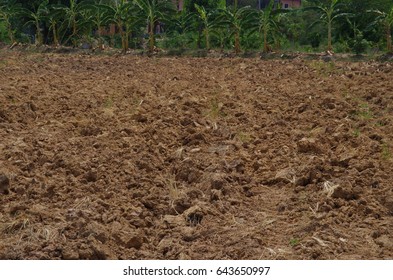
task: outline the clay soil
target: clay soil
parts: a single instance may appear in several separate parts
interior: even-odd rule
[[[271,60],[234,58],[146,57],[46,53],[42,54],[2,50],[0,61],[0,259],[393,259],[393,64],[386,62],[347,62],[297,59],[289,60]]]

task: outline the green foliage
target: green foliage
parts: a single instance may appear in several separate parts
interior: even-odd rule
[[[165,36],[163,42],[162,47],[166,49],[178,49],[183,50],[189,48],[193,48],[192,43],[196,41],[196,36],[194,32],[180,33],[174,32],[169,36]]]
[[[287,12],[286,10],[278,9],[274,9],[274,1],[270,1],[269,5],[264,9],[251,14],[250,13],[249,22],[251,26],[250,31],[251,33],[256,32],[260,35],[262,39],[263,51],[267,52],[271,50],[271,48],[269,45],[269,39],[275,35],[273,34],[279,31],[278,21],[278,15],[281,13]]]
[[[212,11],[206,10],[204,6],[200,6],[197,4],[195,4],[196,14],[196,26],[198,30],[199,34],[203,32],[205,36],[205,43],[206,49],[210,49],[210,34],[218,27],[220,23],[216,11]]]
[[[236,53],[246,50],[262,48],[264,52],[276,49],[319,51],[321,46],[327,44],[327,49],[342,52],[352,51],[357,54],[364,53],[371,46],[392,51],[393,0],[303,0],[303,9],[281,10],[273,5],[273,1],[263,10],[256,10],[257,0],[185,0],[183,12],[174,12],[173,0],[34,0],[30,1],[14,0],[0,0],[0,40],[12,43],[19,41],[26,42],[29,35],[25,34],[27,28],[35,33],[37,44],[52,42],[56,45],[63,44],[77,46],[86,41],[93,41],[102,44],[107,40],[119,45],[124,51],[128,50],[130,44],[134,47],[142,46],[144,38],[148,38],[148,48],[151,53],[155,49],[157,36],[162,36],[163,40],[159,40],[162,47],[180,49],[200,47],[207,48],[234,49]],[[112,24],[116,25],[116,34],[106,35],[101,34],[102,30]],[[159,25],[164,34],[156,34]]]
[[[300,245],[300,240],[296,238],[291,238],[289,242],[290,246],[294,247],[298,245],[299,243]]]
[[[314,32],[309,34],[308,40],[310,43],[312,47],[312,48],[316,49],[319,48],[319,47],[321,43],[321,37],[320,33],[319,33]]]
[[[354,53],[358,55],[359,55],[365,52],[367,49],[369,45],[369,43],[368,41],[364,39],[363,33],[359,30],[357,30],[356,33],[355,38],[349,41],[349,46]]]
[[[107,15],[108,19],[106,20],[104,15],[100,16],[109,23],[115,24],[119,33],[121,41],[121,46],[123,51],[125,52],[129,49],[130,37],[133,31],[134,31],[141,25],[144,18],[141,12],[137,7],[136,2],[129,2],[125,0],[121,0],[115,1],[110,5],[106,7],[108,7]],[[117,35],[114,39],[119,37]]]
[[[245,28],[250,26],[253,19],[249,16],[253,13],[252,12],[249,7],[244,7],[237,9],[221,9],[218,17],[218,21],[220,26],[227,26],[229,33],[229,37],[234,37],[234,48],[236,53],[240,53],[241,49],[241,34]]]
[[[386,41],[387,45],[386,48],[388,52],[393,52],[392,36],[393,26],[393,2],[390,7],[387,11],[374,10],[368,11],[378,15],[375,19],[372,24],[379,24],[383,26],[386,36]]]
[[[327,62],[315,60],[310,63],[310,67],[316,71],[319,75],[326,77],[336,72],[336,65],[332,62]]]
[[[386,143],[383,143],[382,145],[382,149],[381,153],[383,161],[384,160],[391,160],[392,158],[392,154],[389,147]]]
[[[332,34],[333,24],[337,19],[341,17],[350,16],[349,13],[342,12],[343,3],[342,0],[331,0],[327,1],[313,1],[317,5],[305,8],[307,10],[312,10],[321,15],[318,20],[311,25],[314,25],[320,23],[326,24],[327,28],[327,37],[328,43],[327,50],[330,51],[332,50]]]
[[[354,49],[350,46],[350,42],[345,40],[338,40],[340,41],[336,41],[334,45],[334,52],[337,53],[345,53],[354,52]]]
[[[53,6],[53,10],[57,16],[61,17],[62,24],[60,26],[60,31],[63,35],[62,37],[68,34],[68,39],[64,42],[67,43],[70,39],[73,45],[77,47],[78,40],[90,30],[89,27],[90,21],[86,18],[87,2],[85,1],[69,0],[69,5],[58,4]]]
[[[23,13],[24,11],[21,5],[14,0],[3,0],[1,1],[0,2],[0,21],[1,23],[2,21],[6,28],[8,37],[10,42],[13,43],[16,41],[15,35],[16,31],[15,25],[16,26],[18,22],[18,20]]]
[[[146,19],[148,24],[149,42],[149,52],[153,52],[155,45],[155,27],[158,22],[164,22],[169,20],[170,14],[174,12],[174,8],[172,2],[167,0],[134,0],[136,5],[140,8],[141,13]]]
[[[185,0],[184,3],[184,7],[187,12],[197,12],[195,5],[202,7],[203,7],[208,10],[218,9],[221,8],[225,8],[226,6],[226,1],[224,0]]]
[[[0,42],[6,42],[8,41],[7,30],[6,26],[4,22],[0,22]]]
[[[43,23],[47,18],[49,13],[49,9],[48,4],[49,6],[49,0],[44,0],[40,2],[38,2],[36,8],[34,5],[33,10],[27,10],[27,16],[31,19],[25,24],[30,24],[30,23],[34,25],[36,32],[36,43],[39,45],[43,44],[43,35],[41,30],[41,26]]]
[[[361,133],[359,128],[355,128],[357,129],[354,129],[353,134],[354,137],[359,137]]]

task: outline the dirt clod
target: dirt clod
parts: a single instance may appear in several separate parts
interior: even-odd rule
[[[0,193],[7,194],[9,194],[10,181],[8,177],[4,174],[0,174]]]

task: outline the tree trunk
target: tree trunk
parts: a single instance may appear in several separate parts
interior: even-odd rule
[[[154,21],[150,21],[149,32],[149,51],[151,54],[154,50],[155,45],[154,30]]]
[[[263,35],[263,50],[266,54],[268,51],[267,36],[267,28],[264,28]]]
[[[387,50],[389,53],[393,52],[392,41],[391,28],[389,24],[387,27]]]
[[[43,38],[40,28],[39,22],[37,20],[36,23],[36,44],[40,46],[41,45],[43,44]]]
[[[76,41],[77,28],[75,18],[73,21],[73,34],[72,32],[73,41],[72,39],[74,47],[77,47],[77,39]]]
[[[53,43],[56,47],[57,46],[59,45],[59,41],[57,28],[56,25],[56,21],[52,20],[50,20],[50,26],[52,30],[53,39]]]
[[[236,31],[235,34],[235,53],[238,54],[241,52],[240,40],[240,36],[239,31]]]
[[[328,51],[332,51],[332,23],[329,19],[328,26]]]
[[[98,24],[97,35],[98,37],[99,49],[103,49],[104,47],[104,41],[103,43],[101,32],[102,34],[100,24]]]
[[[125,33],[123,29],[123,25],[122,23],[118,23],[118,26],[121,38],[122,49],[124,53],[127,51],[125,41],[125,36],[124,32]]]
[[[129,27],[126,27],[125,36],[125,50],[126,52],[129,48],[129,44],[130,36],[131,32]]]
[[[9,26],[8,32],[10,40],[12,44],[15,43],[15,38],[13,33],[13,29],[10,27]]]
[[[6,18],[6,23],[8,35],[11,42],[11,44],[15,43],[15,39],[12,26],[8,18]]]
[[[59,45],[59,41],[57,31],[56,25],[54,24],[52,28],[54,40],[54,45],[57,46]]]
[[[202,31],[201,26],[199,26],[198,31],[197,47],[199,49],[201,49],[201,45],[202,37],[201,39],[202,35]]]
[[[129,42],[130,34],[127,30],[127,32],[125,32],[125,51],[126,53],[129,48]]]
[[[209,33],[208,29],[205,29],[205,34],[206,48],[208,51],[210,48],[210,44]]]

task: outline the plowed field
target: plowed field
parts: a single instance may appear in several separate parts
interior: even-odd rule
[[[234,58],[192,58],[90,55],[74,54],[38,54],[2,51],[0,58],[0,259],[393,259],[393,64],[385,62],[351,62],[296,59],[290,60],[270,60]]]

